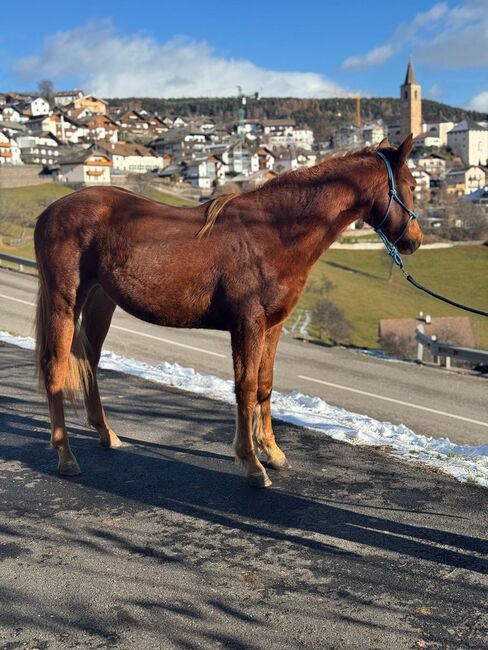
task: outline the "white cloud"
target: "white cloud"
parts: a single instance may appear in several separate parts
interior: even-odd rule
[[[378,65],[383,63],[394,55],[395,50],[389,43],[375,48],[374,48],[362,56],[352,56],[347,58],[342,65],[342,69],[347,70],[361,69]]]
[[[426,97],[432,99],[439,99],[443,94],[443,90],[441,86],[437,83],[433,83],[427,90],[425,94]]]
[[[268,70],[257,66],[250,61],[227,59],[217,56],[211,45],[181,37],[162,43],[142,34],[120,34],[108,19],[89,23],[71,30],[57,33],[45,39],[42,49],[38,55],[22,59],[15,65],[14,72],[26,82],[34,82],[43,78],[48,78],[59,84],[75,79],[85,91],[107,97],[128,96],[180,97],[201,96],[229,96],[237,94],[236,86],[240,84],[247,93],[257,91],[267,96],[322,97],[334,96],[343,91],[336,83],[317,73],[292,71],[288,72]]]
[[[484,0],[469,0],[455,7],[447,13],[437,34],[419,45],[416,57],[432,68],[438,69],[488,68],[488,2]]]
[[[343,62],[342,69],[347,71],[367,68],[382,64],[396,54],[406,50],[413,51],[417,60],[434,69],[488,68],[488,0],[463,0],[459,4],[449,7],[446,1],[435,4],[427,11],[416,15],[413,20],[398,27],[384,43],[359,56],[351,56]]]
[[[422,31],[431,31],[439,21],[445,17],[448,12],[448,6],[446,2],[441,2],[434,5],[428,12],[418,13],[411,22],[400,25],[387,40],[385,43],[372,49],[364,54],[359,56],[352,56],[346,59],[341,66],[344,71],[352,70],[363,69],[384,63],[386,61],[406,47],[412,44]]]
[[[488,113],[488,91],[483,91],[478,94],[471,99],[468,103],[468,108],[474,110],[481,112],[485,112]]]

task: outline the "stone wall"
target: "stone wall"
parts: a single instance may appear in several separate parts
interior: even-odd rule
[[[38,185],[52,182],[52,177],[48,175],[46,176],[38,176],[43,166],[39,165],[28,165],[12,166],[0,165],[0,188],[10,188],[26,186]]]

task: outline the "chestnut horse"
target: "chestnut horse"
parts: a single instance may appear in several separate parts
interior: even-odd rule
[[[108,425],[100,399],[95,372],[116,305],[142,320],[170,327],[219,329],[230,331],[234,364],[237,420],[234,448],[251,485],[264,488],[272,484],[255,448],[263,452],[270,467],[277,470],[290,467],[274,438],[270,411],[274,358],[282,326],[299,299],[312,265],[349,224],[360,218],[373,226],[382,221],[388,202],[388,179],[385,165],[376,152],[380,149],[390,162],[400,197],[409,208],[413,207],[412,193],[415,182],[405,162],[413,144],[410,135],[396,150],[386,139],[376,149],[368,148],[341,156],[334,156],[316,166],[282,174],[253,192],[217,198],[209,204],[192,208],[174,208],[115,187],[89,187],[57,200],[40,215],[34,234],[39,273],[39,292],[37,312],[37,361],[47,392],[52,428],[51,446],[58,451],[60,474],[78,475],[79,467],[69,445],[64,416],[63,391],[72,396],[78,390],[83,391],[89,424],[98,431],[101,444],[111,448],[121,444],[116,434]],[[406,227],[408,214],[395,202],[382,229],[391,242],[403,232],[397,248],[404,253],[412,253],[420,245],[422,234],[415,220]]]

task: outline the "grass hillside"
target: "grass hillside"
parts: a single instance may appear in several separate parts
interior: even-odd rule
[[[48,183],[40,185],[1,189],[0,194],[0,231],[5,234],[4,222],[14,223],[18,226],[32,226],[40,213],[55,200],[73,192],[69,188],[55,183]]]
[[[68,194],[73,193],[71,189],[57,183],[47,183],[41,185],[2,189],[0,193],[0,231],[3,241],[0,245],[0,251],[7,252],[17,256],[33,257],[33,246],[31,241],[13,247],[9,245],[10,240],[23,236],[28,238],[32,235],[36,220],[43,210],[56,200]],[[171,194],[159,191],[148,186],[142,193],[152,199],[173,206],[193,206],[194,202]]]
[[[420,310],[435,316],[454,316],[467,315],[462,311],[432,298],[411,286],[396,268],[391,283],[388,282],[389,265],[385,263],[384,251],[342,250],[335,249],[327,252],[312,270],[308,285],[320,282],[325,276],[334,286],[327,297],[342,311],[352,327],[352,344],[370,347],[378,347],[377,335],[378,321],[383,318],[417,317]],[[458,246],[448,249],[419,250],[411,257],[405,256],[404,261],[409,271],[420,283],[452,299],[484,310],[488,309],[488,248],[483,246]],[[488,324],[486,318],[469,314],[478,345],[488,350]],[[306,290],[298,306],[309,310],[318,298],[312,291]]]

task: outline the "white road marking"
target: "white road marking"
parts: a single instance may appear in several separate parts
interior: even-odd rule
[[[154,340],[155,340],[175,346],[199,352],[205,354],[222,358],[226,358],[226,355],[208,350],[198,347],[176,342],[172,340],[142,332],[119,326],[112,324],[111,328]],[[35,306],[35,303],[12,297],[4,294],[0,294],[0,298],[4,298],[12,301],[31,306]]]
[[[0,294],[0,298],[4,298],[13,301],[31,306],[35,306],[35,303],[31,302],[30,302],[16,298],[2,294]]]
[[[488,427],[488,423],[458,415],[449,413],[431,408],[392,398],[334,383],[298,374],[298,378],[347,391],[381,400],[406,406],[420,410],[463,421],[485,427]],[[222,358],[227,358],[225,355],[194,346],[181,343],[160,337],[115,325],[111,325],[112,329],[116,329],[122,331],[176,346],[196,351],[205,354]],[[35,303],[30,302],[9,296],[4,294],[0,294],[0,298],[4,298],[13,301],[35,307]]]
[[[168,339],[141,332],[115,325],[111,325],[111,329],[114,329],[126,332],[166,343],[176,346],[188,349],[202,353],[222,358],[226,358],[226,355],[208,350],[198,347],[173,341]]]
[[[485,427],[488,427],[488,423],[481,421],[427,407],[396,399],[384,396],[338,384],[302,375],[298,375],[298,378],[347,391],[381,400],[406,406],[420,410],[463,421]]]

